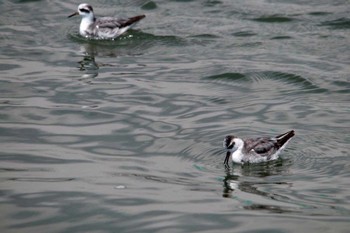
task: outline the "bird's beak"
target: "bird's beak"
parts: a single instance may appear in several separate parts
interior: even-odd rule
[[[231,153],[230,151],[227,151],[226,156],[224,162],[224,164],[228,166],[228,164]]]
[[[68,18],[72,17],[79,14],[78,12],[74,12],[74,13],[68,16]]]

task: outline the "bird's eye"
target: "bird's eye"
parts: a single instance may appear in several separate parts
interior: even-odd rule
[[[86,9],[79,9],[79,11],[86,13],[90,13],[90,11]]]

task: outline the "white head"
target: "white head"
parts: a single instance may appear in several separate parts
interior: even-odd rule
[[[89,18],[93,19],[94,17],[93,9],[92,6],[86,3],[83,3],[78,6],[78,10],[72,14],[67,17],[69,18],[79,14],[80,15],[84,18]]]
[[[243,148],[244,144],[243,140],[232,135],[227,135],[229,136],[226,136],[223,142],[223,146],[226,150],[227,149],[226,157],[224,163],[224,164],[228,165],[228,163],[230,155],[238,149],[241,148]]]
[[[226,136],[223,142],[223,147],[229,151],[229,152],[233,152],[237,150],[238,148],[243,147],[244,144],[242,139],[236,137],[232,135],[227,135],[229,136]]]

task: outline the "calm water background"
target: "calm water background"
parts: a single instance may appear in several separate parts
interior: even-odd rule
[[[349,232],[350,224],[350,135],[349,105],[350,71],[350,5],[348,0],[317,0],[307,1],[255,0],[247,1],[215,0],[149,1],[145,0],[91,1],[97,15],[133,16],[141,13],[147,16],[134,30],[114,41],[88,41],[78,35],[79,17],[66,19],[75,10],[80,1],[42,1],[6,0],[0,2],[0,146],[0,232]],[[276,135],[295,128],[296,135],[279,161],[251,166],[232,166],[226,171],[222,163],[226,153],[222,148],[223,137],[231,132],[239,136]]]

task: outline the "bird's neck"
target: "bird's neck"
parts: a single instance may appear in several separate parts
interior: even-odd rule
[[[242,139],[238,138],[236,138],[235,141],[235,143],[238,149],[236,150],[243,150],[244,145],[244,141]]]
[[[88,29],[90,25],[94,23],[96,19],[95,18],[93,14],[89,15],[87,15],[82,18],[80,26],[80,30],[82,31],[82,30],[84,31]]]
[[[237,138],[236,140],[235,138],[235,145],[237,148],[232,154],[232,160],[237,163],[242,163],[243,155],[244,157],[243,151],[244,147],[244,143],[242,139]]]

